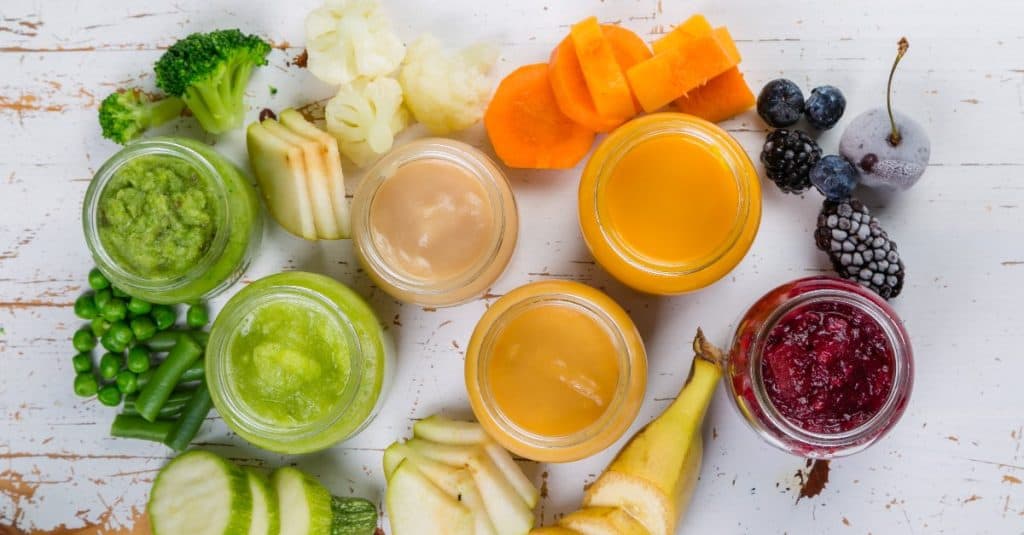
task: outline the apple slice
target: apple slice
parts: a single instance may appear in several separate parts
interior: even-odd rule
[[[414,424],[413,431],[415,437],[442,444],[461,445],[472,445],[483,444],[491,440],[481,425],[475,422],[452,420],[437,414],[421,420]]]
[[[649,535],[644,526],[622,509],[607,507],[595,507],[582,509],[569,514],[562,518],[558,523],[583,535]]]
[[[540,496],[540,492],[526,476],[507,450],[492,440],[483,446],[488,455],[505,477],[510,484],[531,509],[537,506]]]
[[[446,494],[419,471],[412,462],[402,461],[395,470],[389,483],[386,493],[387,510],[393,535],[474,535],[475,529],[473,517],[468,508]]]
[[[286,109],[280,113],[279,120],[285,127],[294,132],[320,144],[326,169],[330,198],[340,238],[351,238],[351,221],[342,164],[337,142],[335,138],[317,127],[305,119],[301,113],[293,109]]]
[[[251,166],[258,181],[269,211],[275,220],[290,233],[309,240],[317,240],[317,234],[307,184],[303,151],[275,135],[264,126],[262,122],[254,122],[247,128],[247,148]]]

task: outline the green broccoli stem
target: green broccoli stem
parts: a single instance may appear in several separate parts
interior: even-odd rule
[[[185,107],[185,103],[182,99],[172,96],[168,96],[149,105],[146,120],[143,121],[146,127],[153,127],[161,125],[181,115]]]
[[[242,124],[245,112],[244,95],[249,79],[255,66],[250,62],[243,59],[238,59],[231,62],[225,67],[222,76],[211,76],[208,80],[193,84],[186,89],[183,98],[203,128],[210,133],[219,134],[236,128]]]

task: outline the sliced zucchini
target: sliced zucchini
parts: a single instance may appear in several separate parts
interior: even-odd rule
[[[330,492],[311,476],[295,468],[283,467],[275,470],[271,476],[271,483],[277,494],[280,514],[280,535],[325,535],[330,533],[332,520],[331,497]]]
[[[248,535],[253,509],[253,495],[245,472],[228,461],[210,452],[198,450],[191,450],[179,456],[166,465],[156,477],[147,507],[152,533],[156,535]]]
[[[276,494],[268,479],[262,474],[251,468],[245,468],[246,473],[253,499],[253,512],[249,531],[249,535],[278,535],[280,528],[279,506]]]
[[[331,496],[331,506],[333,518],[331,531],[330,535],[373,535],[376,530],[378,517],[375,505],[369,501],[361,498],[346,498]]]

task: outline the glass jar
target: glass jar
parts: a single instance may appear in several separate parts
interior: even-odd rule
[[[761,218],[761,192],[757,173],[743,149],[735,139],[716,125],[692,116],[678,113],[655,113],[629,122],[617,129],[600,144],[584,170],[579,188],[578,205],[580,226],[585,240],[596,261],[615,278],[637,290],[653,294],[672,295],[698,290],[724,277],[744,258],[756,235]]]
[[[544,462],[568,462],[584,458],[602,451],[623,435],[635,419],[645,393],[647,368],[646,355],[641,338],[628,314],[608,296],[597,290],[576,282],[553,280],[526,284],[501,297],[489,307],[475,328],[467,350],[465,380],[472,409],[482,425],[503,447],[523,457]]]
[[[395,149],[370,169],[354,193],[352,214],[355,249],[363,267],[378,286],[400,301],[427,306],[449,306],[463,303],[484,293],[505,270],[515,248],[518,231],[517,207],[509,184],[501,169],[482,152],[464,143],[445,139],[423,139]]]
[[[759,435],[773,446],[802,457],[827,459],[856,453],[876,442],[895,425],[905,410],[912,389],[913,361],[910,340],[901,320],[883,299],[855,283],[834,277],[811,277],[790,282],[771,291],[754,304],[739,323],[732,343],[727,371],[723,379],[739,412]],[[791,351],[799,358],[799,368],[787,369],[788,354],[772,352]],[[801,412],[795,412],[789,399],[805,405]],[[805,383],[799,374],[818,374]],[[836,414],[842,418],[823,419],[823,414]],[[797,378],[779,379],[788,373]],[[791,384],[798,389],[787,392]]]
[[[369,305],[348,287],[324,275],[287,271],[258,280],[234,295],[214,322],[206,351],[206,375],[213,402],[226,424],[240,436],[258,447],[279,453],[296,454],[320,450],[351,437],[363,430],[375,416],[385,397],[393,364],[393,344]]]
[[[91,181],[84,200],[82,219],[86,241],[98,268],[115,285],[129,294],[152,302],[171,304],[207,299],[222,291],[239,279],[247,267],[262,235],[262,222],[256,190],[242,172],[211,148],[194,140],[167,137],[141,140],[128,145],[105,162]]]

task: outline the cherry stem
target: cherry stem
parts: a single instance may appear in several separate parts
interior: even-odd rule
[[[889,75],[887,87],[887,109],[891,124],[891,132],[888,137],[888,141],[893,147],[900,144],[902,137],[894,117],[892,105],[892,84],[895,71],[900,61],[906,53],[909,47],[909,42],[906,37],[902,37],[898,42],[898,52]]]

